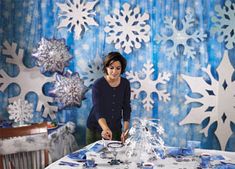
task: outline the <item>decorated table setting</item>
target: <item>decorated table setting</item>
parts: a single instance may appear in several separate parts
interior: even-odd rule
[[[235,169],[235,152],[230,152],[215,150],[200,149],[200,142],[196,141],[188,141],[186,147],[169,147],[164,145],[164,141],[161,137],[164,131],[160,124],[154,120],[136,119],[133,123],[132,127],[129,131],[129,136],[125,143],[121,143],[120,141],[104,140],[100,140],[81,149],[69,154],[49,165],[46,169],[51,169],[88,168],[104,169],[108,168],[121,169],[153,169],[157,168],[172,169],[197,169],[204,168],[227,169]]]
[[[46,169],[62,169],[77,168],[91,168],[104,169],[108,168],[123,169],[134,169],[138,168],[147,169],[153,168],[176,169],[189,169],[204,168],[227,169],[231,169],[235,168],[235,153],[222,151],[213,150],[195,149],[195,151],[189,147],[185,148],[173,147],[165,147],[165,155],[156,150],[151,156],[151,153],[147,154],[143,151],[142,147],[133,151],[134,152],[128,151],[130,147],[117,141],[105,141],[105,143],[101,140],[73,153],[69,154],[57,161],[48,166]],[[108,145],[114,144],[116,151],[112,148],[108,148]]]

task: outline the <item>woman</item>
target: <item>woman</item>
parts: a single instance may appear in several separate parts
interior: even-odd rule
[[[125,140],[128,132],[130,117],[131,110],[130,101],[130,85],[129,80],[120,76],[125,72],[126,64],[126,60],[120,53],[116,52],[110,52],[106,57],[103,64],[103,68],[104,76],[96,80],[93,85],[92,90],[92,96],[93,106],[91,111],[87,120],[87,128],[86,143],[89,144],[101,139],[102,136],[104,139],[113,140],[121,140],[123,143]],[[123,131],[122,128],[122,119],[123,121]]]

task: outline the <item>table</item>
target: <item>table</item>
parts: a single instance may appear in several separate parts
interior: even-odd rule
[[[177,159],[172,157],[168,157],[165,159],[160,159],[152,161],[151,163],[154,163],[154,169],[162,168],[163,169],[194,169],[198,167],[199,161],[197,160],[188,160],[182,161],[180,162],[176,160]],[[84,169],[83,163],[74,161],[76,160],[71,159],[67,156],[64,156],[64,157],[56,161],[47,167],[45,168],[48,169],[74,169],[72,168],[80,169]],[[124,164],[115,165],[111,165],[108,163],[111,159],[103,159],[100,157],[100,153],[90,152],[89,153],[89,158],[91,157],[95,159],[95,163],[98,165],[94,168],[97,169],[111,169],[109,168],[116,169],[124,169],[126,165]],[[231,162],[235,164],[235,152],[229,152],[213,150],[199,149],[195,149],[195,155],[199,155],[203,153],[206,153],[212,155],[221,155]],[[121,151],[120,150],[116,158],[124,161],[128,158],[124,155],[125,147],[123,147]],[[62,162],[70,162],[79,164],[79,166],[74,167],[66,165],[58,165]],[[129,165],[129,169],[137,169],[136,163],[132,162]],[[97,143],[103,144],[102,143],[102,141],[98,141],[84,148],[84,149],[88,149],[93,145]],[[218,164],[221,161],[217,161]]]

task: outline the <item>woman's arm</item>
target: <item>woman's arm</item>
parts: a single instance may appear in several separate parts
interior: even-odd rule
[[[124,121],[124,125],[123,128],[124,128],[122,133],[121,136],[121,141],[124,143],[127,138],[129,130],[129,121]]]
[[[102,129],[103,130],[101,134],[104,139],[112,140],[112,133],[108,126],[105,118],[100,118],[98,121],[98,122]]]
[[[127,79],[127,84],[124,96],[123,114],[123,122],[124,120],[123,127],[123,131],[121,135],[121,141],[124,142],[125,142],[126,139],[128,135],[129,127],[130,116],[131,112],[130,98],[131,92],[130,87],[130,83]]]

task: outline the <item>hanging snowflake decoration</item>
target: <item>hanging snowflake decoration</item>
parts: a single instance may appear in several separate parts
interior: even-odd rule
[[[5,43],[4,41],[2,53],[7,56],[6,61],[8,63],[12,64],[16,64],[19,68],[19,72],[18,76],[14,77],[9,76],[9,75],[2,70],[0,70],[0,76],[1,80],[0,91],[4,91],[10,84],[14,83],[20,86],[20,94],[17,96],[13,96],[15,97],[8,98],[10,104],[11,103],[20,99],[25,101],[25,97],[29,92],[33,92],[36,93],[38,97],[38,101],[36,109],[36,111],[40,112],[43,106],[44,108],[43,117],[47,117],[49,114],[51,118],[55,118],[54,112],[57,111],[57,107],[50,104],[54,101],[51,97],[44,95],[43,90],[42,90],[45,83],[47,83],[52,81],[56,78],[54,76],[50,77],[47,77],[40,73],[40,72],[37,67],[30,68],[26,67],[23,63],[23,49],[19,49],[17,54],[17,44],[13,42],[11,46],[7,41]]]
[[[115,43],[115,48],[118,49],[123,48],[124,52],[128,54],[132,52],[132,48],[134,47],[138,49],[141,47],[141,42],[148,42],[150,39],[149,35],[150,27],[146,22],[149,18],[149,14],[145,13],[142,16],[140,13],[140,8],[138,7],[134,8],[134,10],[130,9],[130,5],[126,2],[123,6],[123,10],[114,9],[114,15],[109,15],[105,17],[105,22],[109,25],[104,28],[104,32],[108,33],[107,39],[107,43],[112,44],[110,43]]]
[[[129,82],[133,83],[137,82],[140,83],[140,87],[138,88],[132,88],[132,93],[131,98],[133,99],[138,98],[141,92],[144,91],[147,95],[142,101],[143,104],[145,109],[148,111],[150,111],[153,107],[154,102],[150,95],[153,93],[157,93],[158,95],[158,99],[163,101],[166,102],[170,100],[170,94],[164,89],[160,90],[162,89],[157,88],[157,85],[160,84],[166,84],[169,80],[171,76],[171,74],[166,72],[162,73],[159,74],[157,79],[156,80],[152,80],[151,76],[154,71],[153,64],[148,61],[144,66],[143,73],[145,74],[145,78],[140,78],[138,74],[135,72],[129,71],[131,72],[126,72],[126,77],[131,81]]]
[[[20,100],[15,101],[11,104],[8,107],[8,113],[10,114],[9,119],[15,120],[13,121],[15,122],[19,122],[20,124],[24,124],[22,123],[27,122],[31,120],[33,116],[33,104],[28,102],[27,100],[22,100],[18,99]]]
[[[54,89],[50,91],[50,95],[51,93],[54,97],[55,103],[56,101],[59,105],[60,110],[61,109],[70,106],[81,106],[82,100],[84,99],[84,95],[87,91],[88,89],[84,84],[83,80],[81,79],[80,78],[78,73],[73,73],[73,74],[70,72],[68,70],[64,76],[57,74],[56,79],[56,80],[54,83]]]
[[[177,29],[177,22],[171,17],[165,17],[164,21],[166,29],[167,29],[171,32],[166,32],[156,36],[156,42],[158,43],[162,43],[162,45],[167,46],[165,50],[166,50],[166,55],[169,59],[173,59],[173,58],[181,53],[178,52],[178,48],[181,44],[184,48],[183,51],[183,55],[193,59],[196,57],[196,51],[194,46],[191,46],[189,42],[192,41],[199,43],[200,41],[204,41],[204,39],[208,36],[201,31],[197,31],[197,30],[191,33],[189,33],[189,31],[194,25],[195,20],[193,16],[190,11],[188,11],[185,17],[182,21],[182,29]],[[167,44],[171,43],[171,45]]]
[[[97,54],[93,61],[86,63],[86,61],[81,59],[77,62],[78,67],[82,70],[81,76],[84,81],[84,84],[87,86],[91,86],[95,80],[103,76],[103,70],[102,72],[103,62],[102,60]]]
[[[67,0],[67,3],[56,3],[62,12],[60,13],[59,17],[62,17],[62,19],[60,23],[57,28],[60,29],[58,28],[68,27],[68,28],[70,32],[74,31],[75,33],[75,39],[79,39],[82,33],[88,30],[88,25],[90,25],[99,26],[92,16],[95,16],[96,15],[94,11],[92,11],[95,6],[98,2],[97,0],[90,2],[85,2],[82,0]]]
[[[209,121],[206,127],[200,131],[207,137],[209,129],[213,123],[217,123],[217,127],[215,133],[219,141],[222,150],[225,150],[226,145],[229,139],[232,134],[231,126],[230,124],[235,122],[235,109],[234,105],[235,101],[235,97],[234,93],[235,89],[235,85],[232,81],[232,77],[234,69],[229,60],[228,53],[226,51],[220,64],[217,69],[218,77],[219,77],[218,82],[211,73],[211,66],[208,64],[207,68],[201,69],[206,73],[207,73],[210,79],[210,83],[206,82],[202,77],[193,77],[182,75],[183,79],[187,82],[193,93],[201,94],[201,98],[195,98],[186,96],[186,104],[194,103],[200,103],[201,105],[200,107],[192,108],[189,113],[180,123],[180,125],[188,124],[190,123],[201,124],[203,120],[209,117]]]
[[[141,160],[145,162],[149,160],[154,157],[158,158],[156,159],[163,158],[165,154],[165,148],[164,141],[162,138],[164,131],[163,127],[160,125],[159,120],[155,119],[144,119],[136,118],[133,120],[133,124],[129,132],[129,136],[126,142],[127,147],[126,148],[126,153],[128,153],[130,157],[135,155],[139,155]]]
[[[69,65],[68,61],[72,58],[69,53],[68,48],[69,47],[66,47],[64,39],[57,40],[55,39],[49,39],[49,40],[42,38],[40,42],[39,41],[39,46],[36,51],[36,52],[32,54],[36,59],[36,63],[41,69],[43,73],[46,72],[60,72],[62,73],[65,67]]]
[[[212,27],[211,32],[212,34],[216,34],[216,32],[218,36],[217,38],[218,42],[222,42],[225,41],[226,45],[225,45],[227,49],[231,49],[234,47],[235,43],[235,28],[234,24],[235,16],[235,4],[233,3],[229,0],[225,1],[225,5],[222,9],[220,5],[216,5],[215,8],[215,10],[217,14],[217,16],[213,16],[212,18],[212,22],[216,24],[214,25],[216,26]]]

